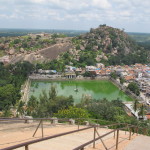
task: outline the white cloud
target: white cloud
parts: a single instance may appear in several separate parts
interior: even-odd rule
[[[47,1],[43,0],[31,0],[31,2],[36,3],[43,3]]]
[[[109,0],[92,0],[93,7],[94,6],[100,8],[106,9],[111,7],[111,4],[107,1]]]
[[[0,19],[4,19],[3,18],[7,19],[9,17],[5,14],[0,14]]]
[[[149,8],[150,4],[150,0],[143,0],[145,1],[137,0],[0,0],[0,16],[1,22],[8,24],[7,20],[9,19],[14,21],[15,20],[17,25],[17,20],[19,21],[20,17],[23,21],[24,18],[24,24],[32,24],[33,21],[33,23],[41,20],[42,23],[43,19],[47,24],[51,24],[51,23],[56,21],[57,23],[56,25],[63,22],[63,26],[70,24],[70,28],[74,25],[73,23],[75,22],[79,24],[79,26],[82,26],[83,22],[87,22],[85,23],[88,24],[95,26],[95,24],[107,23],[119,25],[128,22],[129,25],[141,23],[142,22],[150,26],[150,22],[149,24],[148,21],[150,18],[150,12]],[[72,21],[72,26],[71,24]]]
[[[120,15],[126,17],[130,17],[131,15],[130,11],[128,11],[124,10],[126,11],[122,11],[121,10]]]

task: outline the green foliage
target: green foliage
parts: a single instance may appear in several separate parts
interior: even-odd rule
[[[31,71],[35,70],[34,69],[34,65],[28,62],[24,61],[25,62],[17,63],[14,65],[12,65],[10,66],[12,71],[13,75],[18,76],[18,77],[21,76],[25,78],[31,73]]]
[[[59,112],[55,114],[56,117],[61,118],[89,118],[89,114],[85,109],[74,107],[69,107],[68,109],[64,109],[57,111]]]
[[[0,117],[12,117],[12,114],[9,108],[5,108],[3,111],[2,115]]]
[[[47,63],[39,64],[36,65],[36,71],[37,69],[52,70],[57,70],[59,72],[64,72],[66,62],[61,60],[53,60]],[[67,58],[66,61],[68,61]]]
[[[85,77],[91,77],[92,76],[91,72],[86,72],[82,75]]]
[[[6,54],[5,53],[3,50],[0,50],[0,57],[2,57]]]
[[[21,101],[19,101],[17,105],[19,105],[17,107],[17,111],[19,114],[19,115],[23,116],[25,114],[25,110],[24,105],[25,107],[25,102]]]
[[[110,77],[116,80],[118,76],[116,73],[117,72],[111,72],[110,76],[112,76]]]
[[[37,97],[31,96],[30,99],[27,104],[27,114],[30,115],[37,112],[35,112],[37,105],[38,107],[38,102],[36,98]]]
[[[140,90],[137,84],[138,83],[132,82],[130,83],[129,84],[127,88],[131,91],[138,96],[140,94]]]
[[[21,86],[27,78],[27,77],[34,68],[30,63],[26,62],[21,62],[23,63],[18,63],[15,65],[4,66],[3,64],[0,64],[0,86],[1,84],[0,91],[0,110],[4,110],[7,107],[14,106],[18,101],[21,97],[20,90],[21,92]]]
[[[36,35],[36,40],[38,40],[42,37],[40,35]]]
[[[13,43],[16,44],[18,44],[22,41],[19,39],[15,39]]]
[[[84,63],[86,65],[95,65],[96,63],[96,59],[95,61],[96,55],[96,53],[86,51],[85,53],[84,51],[84,53],[80,55],[79,62],[79,63],[83,64]]]
[[[143,119],[146,113],[146,106],[145,108],[144,104],[140,104],[139,106],[139,110],[138,115],[142,117]]]
[[[68,36],[64,34],[60,34],[54,33],[52,36],[53,39],[58,38],[63,38]]]
[[[15,105],[15,104],[20,97],[20,93],[17,93],[16,89],[15,88],[12,84],[8,84],[2,87],[0,87],[0,110],[2,110],[6,108],[7,106],[7,108],[11,106]]]
[[[80,39],[76,38],[72,38],[72,43],[77,46],[80,45],[81,41]]]
[[[122,64],[127,65],[131,65],[136,63],[140,63],[145,64],[143,63],[148,63],[148,59],[147,55],[148,57],[148,52],[144,50],[139,50],[141,51],[136,51],[135,53],[131,53],[126,55],[122,54],[118,54],[117,56],[113,56],[109,57],[108,61],[109,65],[118,65]]]
[[[28,110],[31,110],[29,111],[28,112],[29,115],[33,115],[35,117],[48,117],[53,116],[53,114],[58,112],[58,111],[62,109],[66,109],[70,107],[68,106],[73,106],[73,97],[71,96],[67,97],[61,96],[57,96],[56,90],[54,86],[51,86],[51,88],[48,96],[45,91],[43,91],[39,98],[39,101],[40,102],[35,102],[38,101],[38,99],[32,96],[29,101],[28,104]],[[33,104],[34,102],[34,106]]]
[[[111,101],[106,100],[108,99],[98,100],[92,100],[92,99],[88,101],[82,101],[81,104],[78,104],[77,107],[83,108],[87,110],[90,114],[91,118],[94,118],[102,120],[105,122],[110,121],[111,123],[116,122],[121,123],[119,122],[126,123],[131,123],[134,119],[128,116],[127,115],[124,109],[124,104],[123,106],[122,101],[119,100],[119,99]]]
[[[56,90],[56,89],[52,84],[51,89],[49,92],[49,95],[50,99],[55,99],[57,95]]]
[[[120,77],[120,84],[122,84],[126,81],[125,80],[123,77]]]
[[[137,99],[136,98],[133,102],[133,105],[132,106],[134,111],[136,112],[137,111],[139,107],[139,103]]]

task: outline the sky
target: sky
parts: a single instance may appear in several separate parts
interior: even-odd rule
[[[84,30],[88,30],[91,28],[95,28],[102,24],[106,24],[106,25],[121,29],[125,29],[126,32],[139,32],[150,33],[150,0],[0,0],[0,28],[14,28],[37,29],[59,29]]]

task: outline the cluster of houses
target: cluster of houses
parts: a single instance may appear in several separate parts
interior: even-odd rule
[[[114,67],[114,71],[126,80],[127,83],[130,82],[134,81],[135,82],[138,84],[141,92],[144,96],[146,99],[146,96],[149,100],[150,92],[150,67],[149,65],[135,64],[136,65],[126,66],[128,65],[124,66],[116,66]],[[148,104],[150,104],[150,101],[147,101]]]
[[[66,65],[65,68],[64,72],[62,73],[59,72],[59,73],[55,70],[45,70],[39,69],[37,73],[40,74],[58,74],[65,77],[69,79],[76,78],[79,76],[81,76],[86,72],[90,72],[92,75],[97,76],[109,76],[111,72],[115,72],[122,77],[128,82],[135,81],[139,84],[140,88],[143,92],[147,90],[149,86],[150,74],[150,66],[147,65],[137,64],[129,66],[128,65],[120,66],[111,66],[105,67],[104,64],[100,63],[97,63],[96,66],[87,66],[84,68],[78,68],[71,66]]]

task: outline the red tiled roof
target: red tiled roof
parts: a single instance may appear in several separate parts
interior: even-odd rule
[[[125,80],[131,80],[136,78],[133,76],[125,76],[125,78],[124,76]]]
[[[150,114],[147,114],[146,116],[149,121],[150,119]]]

